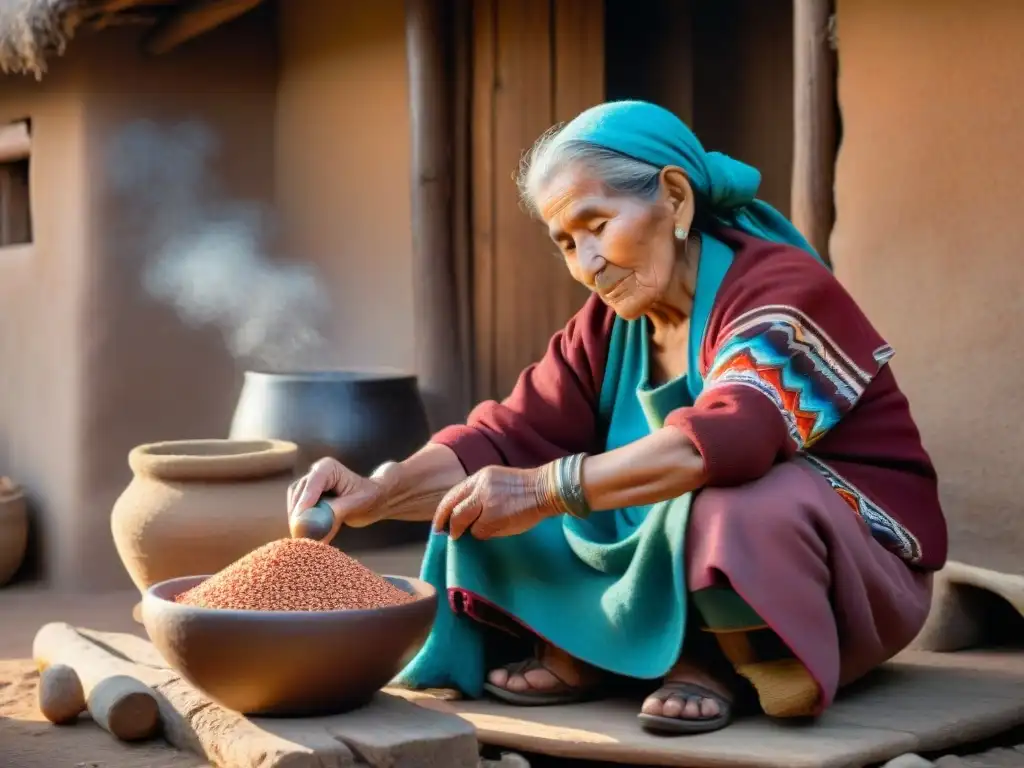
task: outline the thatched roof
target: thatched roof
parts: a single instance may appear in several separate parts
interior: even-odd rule
[[[258,5],[261,0],[0,0],[0,72],[32,74],[40,78],[45,71],[47,58],[60,55],[76,32],[83,28],[102,28],[115,25],[159,23],[161,40],[153,42],[153,52],[163,52],[187,39],[214,27]]]

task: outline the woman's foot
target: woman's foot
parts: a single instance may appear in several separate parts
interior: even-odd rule
[[[547,644],[539,644],[534,656],[526,660],[491,670],[487,677],[486,690],[498,698],[517,705],[545,705],[570,703],[586,699],[598,686],[601,676],[597,670],[572,657],[563,651]]]
[[[683,733],[697,733],[720,729],[731,722],[734,698],[734,694],[727,686],[695,664],[681,659],[665,677],[661,687],[645,699],[641,708],[640,720],[644,727],[659,731]]]

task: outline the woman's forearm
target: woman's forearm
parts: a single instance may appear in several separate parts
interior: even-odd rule
[[[428,521],[432,519],[440,501],[449,490],[468,476],[454,451],[444,445],[429,443],[406,460],[387,466],[376,478],[385,488],[385,508],[381,519],[412,521]]]
[[[650,504],[672,499],[699,488],[704,484],[706,477],[703,459],[689,438],[681,431],[673,427],[664,427],[648,436],[620,448],[602,454],[586,457],[582,467],[582,483],[585,496],[592,510],[605,510]]]

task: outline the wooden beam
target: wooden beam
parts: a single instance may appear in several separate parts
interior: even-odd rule
[[[832,0],[794,0],[794,148],[791,205],[792,221],[827,262],[829,240],[834,222],[834,170],[837,148],[836,58],[832,43],[832,22],[834,7]]]
[[[143,43],[143,48],[146,53],[153,55],[165,54],[184,43],[244,14],[259,5],[263,0],[188,0],[170,12],[161,20],[147,36]]]
[[[416,367],[430,423],[434,429],[460,420],[464,417],[463,328],[460,318],[458,279],[454,255],[455,239],[453,229],[456,218],[453,204],[455,166],[452,136],[455,130],[453,68],[454,58],[452,0],[406,0],[406,35],[411,127],[412,237]]]

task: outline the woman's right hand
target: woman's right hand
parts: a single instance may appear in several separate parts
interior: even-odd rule
[[[334,522],[330,534],[322,540],[330,541],[337,533],[341,526],[364,527],[381,519],[385,513],[388,488],[388,472],[372,479],[360,476],[332,458],[325,458],[316,462],[305,475],[290,485],[288,491],[288,515],[290,526],[302,514],[317,504],[325,495],[334,515]]]

